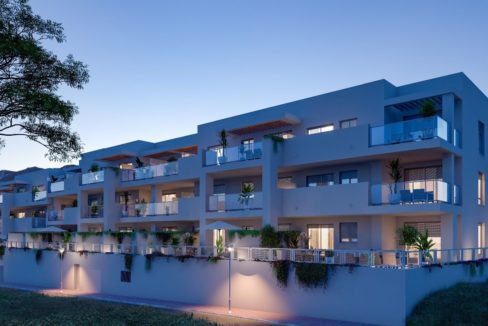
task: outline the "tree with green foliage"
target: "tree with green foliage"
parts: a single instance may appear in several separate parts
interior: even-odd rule
[[[63,60],[59,59],[55,54],[43,48],[47,41],[64,42],[65,38],[61,24],[48,20],[43,19],[38,15],[34,14],[27,0],[0,0],[0,146],[4,146],[6,137],[22,136],[43,146],[47,149],[47,157],[54,161],[67,161],[79,157],[82,148],[81,141],[78,134],[70,130],[71,123],[78,110],[75,104],[62,98],[57,92],[60,86],[66,86],[77,89],[82,89],[89,79],[87,66],[69,55]]]

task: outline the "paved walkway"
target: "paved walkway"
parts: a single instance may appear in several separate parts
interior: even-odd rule
[[[45,289],[33,286],[27,286],[21,285],[0,283],[0,287],[36,292],[52,296],[62,296],[79,297],[119,303],[148,306],[162,309],[180,311],[193,314],[197,318],[202,318],[223,325],[280,325],[313,326],[323,325],[326,326],[354,326],[367,325],[355,323],[289,315],[277,313],[234,308],[231,315],[229,315],[226,307],[205,305],[196,305],[160,300],[149,299],[102,294],[94,293],[88,293],[76,290]]]

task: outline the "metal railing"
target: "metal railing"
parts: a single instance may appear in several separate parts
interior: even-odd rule
[[[162,164],[142,167],[141,168],[121,170],[121,181],[130,181],[148,179],[165,176],[175,175],[179,173],[179,166],[178,162],[170,162]]]
[[[488,258],[488,248],[443,249],[422,251],[414,250],[344,250],[310,249],[265,248],[237,247],[230,251],[226,248],[222,248],[203,246],[172,246],[168,245],[158,246],[139,246],[132,244],[111,244],[76,242],[65,243],[61,242],[40,242],[6,241],[7,248],[40,249],[49,249],[56,250],[62,248],[71,252],[83,252],[125,254],[127,253],[140,255],[155,254],[166,256],[206,258],[212,257],[227,258],[243,261],[262,261],[269,262],[283,260],[300,263],[314,263],[336,265],[350,265],[375,268],[394,268],[399,269],[416,268],[424,266],[433,266],[443,264],[451,264],[484,260]]]

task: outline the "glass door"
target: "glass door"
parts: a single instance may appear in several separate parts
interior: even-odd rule
[[[309,249],[334,249],[334,232],[333,225],[325,224],[323,225],[308,225]]]

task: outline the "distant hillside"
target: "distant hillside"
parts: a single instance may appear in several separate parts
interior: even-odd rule
[[[32,172],[39,170],[41,170],[41,168],[35,167],[30,167],[19,171],[1,170],[0,171],[0,181],[8,181],[14,179],[15,176],[20,174]]]

